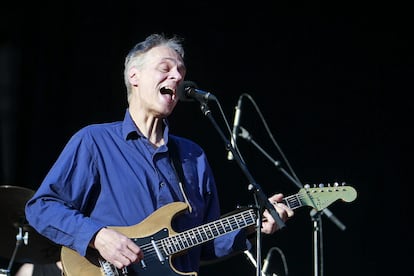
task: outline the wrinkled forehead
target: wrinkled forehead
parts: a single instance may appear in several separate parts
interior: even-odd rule
[[[173,49],[169,47],[165,46],[158,46],[153,48],[147,52],[145,54],[142,58],[142,66],[148,65],[149,66],[157,66],[163,64],[167,64],[171,67],[177,67],[181,73],[185,74],[186,68],[183,60],[180,54]]]

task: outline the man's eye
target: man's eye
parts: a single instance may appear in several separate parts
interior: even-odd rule
[[[164,72],[168,72],[169,70],[169,66],[167,65],[163,65],[159,66],[160,71]]]

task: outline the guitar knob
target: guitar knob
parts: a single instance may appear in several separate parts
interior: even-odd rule
[[[339,185],[338,181],[337,183],[336,181],[334,184],[335,187],[338,187]]]
[[[322,184],[321,182],[319,185],[319,188],[323,188],[324,186],[323,182]]]
[[[309,189],[310,187],[310,185],[309,184],[305,184],[304,187],[305,189]]]

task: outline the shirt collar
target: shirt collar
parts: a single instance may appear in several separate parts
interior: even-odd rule
[[[142,132],[141,132],[135,124],[128,109],[127,109],[125,113],[125,114],[122,126],[122,133],[123,137],[125,140],[132,139],[136,139],[143,136]],[[163,120],[164,127],[165,125],[163,136],[164,136],[164,140],[166,144],[168,143],[169,125],[168,121],[165,117]]]

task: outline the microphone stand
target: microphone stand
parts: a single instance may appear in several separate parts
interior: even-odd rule
[[[256,233],[257,231],[256,240],[257,254],[256,259],[261,261],[261,236],[262,216],[262,212],[265,208],[270,213],[278,226],[278,229],[281,229],[285,227],[285,223],[283,221],[280,217],[275,208],[270,202],[267,197],[262,190],[259,184],[255,182],[255,181],[248,169],[246,165],[242,160],[237,151],[233,148],[231,144],[224,134],[211,114],[211,111],[208,106],[206,101],[200,101],[202,113],[209,119],[225,143],[226,150],[230,151],[233,155],[234,159],[241,169],[247,178],[249,182],[248,190],[253,192],[254,197],[257,207],[257,218]],[[261,275],[261,262],[258,260],[256,268],[256,275],[259,276]]]
[[[315,276],[323,276],[323,248],[322,225],[321,214],[324,214],[335,224],[343,231],[346,229],[345,225],[336,218],[333,214],[328,208],[324,208],[321,212],[314,209],[312,209],[310,213],[313,223],[313,239],[314,273]],[[264,155],[273,163],[278,170],[299,188],[303,188],[303,185],[288,173],[285,169],[280,166],[280,162],[273,159],[252,137],[248,131],[244,128],[240,126],[240,130],[238,134],[241,137],[252,144]]]
[[[0,269],[0,275],[4,275],[8,276],[12,275],[10,273],[12,269],[13,264],[18,250],[22,244],[23,242],[26,246],[28,243],[28,232],[25,232],[23,236],[23,228],[19,226],[19,231],[17,235],[16,236],[16,242],[15,247],[13,251],[12,256],[9,262],[8,267],[5,271],[5,269]],[[5,273],[7,274],[2,274]]]

